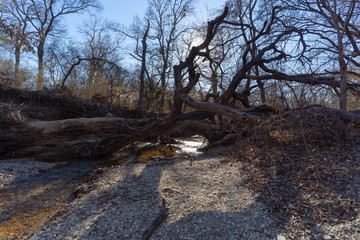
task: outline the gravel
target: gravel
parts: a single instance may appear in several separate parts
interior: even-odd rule
[[[117,166],[109,169],[94,183],[96,189],[77,199],[61,214],[30,239],[141,239],[143,232],[151,223],[159,212],[162,199],[166,199],[167,215],[165,221],[157,228],[150,239],[275,239],[278,233],[273,227],[271,217],[262,203],[256,201],[256,194],[248,190],[242,183],[242,177],[239,173],[241,163],[228,164],[215,157],[198,157],[195,161],[181,160],[143,164],[133,164]]]
[[[285,223],[280,225],[276,218],[264,204],[257,200],[258,193],[249,189],[244,181],[246,177],[242,170],[244,166],[242,162],[233,162],[211,155],[199,156],[194,159],[184,159],[146,163],[127,164],[101,169],[93,181],[84,182],[79,188],[83,189],[76,199],[70,203],[44,225],[42,230],[33,235],[30,239],[34,240],[51,239],[82,239],[86,240],[99,239],[141,239],[144,231],[151,224],[158,214],[161,207],[162,199],[166,200],[167,211],[165,220],[155,229],[150,239],[227,239],[272,239],[277,240],[300,239],[294,236],[294,230]],[[296,229],[296,234],[303,233],[302,239],[344,239],[355,240],[360,239],[360,212],[357,218],[340,224],[328,224],[320,222],[316,225],[316,229]],[[1,184],[7,184],[17,179],[31,175],[55,166],[54,164],[40,163],[30,159],[0,161],[0,176],[10,175],[14,177],[2,177]]]
[[[30,158],[22,158],[20,159],[0,160],[0,188],[1,188],[17,180],[25,179],[42,171],[45,171],[52,168],[57,165],[53,163],[40,162]]]

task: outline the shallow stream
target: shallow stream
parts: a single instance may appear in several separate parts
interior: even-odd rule
[[[167,145],[163,145],[148,143],[140,143],[121,150],[116,154],[99,159],[83,160],[72,158],[63,153],[55,152],[47,152],[33,157],[38,161],[57,163],[57,166],[48,170],[42,171],[28,178],[18,180],[11,183],[0,188],[0,239],[25,239],[38,231],[62,209],[70,202],[74,199],[74,192],[78,186],[82,183],[99,168],[109,166],[133,162],[137,162],[170,161],[177,158],[186,157],[187,158],[202,154],[196,150],[205,144],[203,136],[194,136],[190,138],[177,139],[175,144]]]

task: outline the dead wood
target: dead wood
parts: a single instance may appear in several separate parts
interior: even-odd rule
[[[246,122],[250,124],[256,124],[260,123],[260,121],[265,119],[265,118],[254,114],[248,113],[245,112],[228,106],[221,105],[208,102],[197,102],[192,98],[188,95],[184,94],[179,94],[178,96],[184,103],[193,108],[202,111],[210,112],[227,116],[237,121]]]
[[[232,143],[236,143],[234,142],[238,139],[238,135],[236,134],[228,134],[223,138],[217,141],[211,142],[206,146],[197,150],[205,152],[212,148],[218,147],[218,146]]]
[[[267,110],[267,108],[253,108],[242,111],[226,106],[222,106],[207,102],[196,102],[185,94],[184,102],[190,106],[199,110],[214,113],[218,113],[227,116],[230,124],[234,123],[238,127],[229,129],[228,123],[222,127],[211,121],[193,120],[177,121],[173,127],[169,127],[167,119],[159,119],[152,118],[137,120],[111,117],[83,118],[70,119],[50,121],[24,122],[18,121],[17,124],[7,128],[2,128],[0,134],[0,154],[9,154],[30,146],[50,146],[69,150],[83,157],[89,157],[114,153],[123,147],[134,142],[164,135],[169,136],[180,132],[187,129],[192,129],[204,135],[210,141],[209,145],[200,150],[204,151],[214,147],[232,142],[237,139],[238,133],[244,131],[244,127],[259,125],[260,129],[268,125],[273,127],[276,120],[291,117],[288,119],[300,119],[295,121],[298,125],[300,121],[305,126],[317,126],[310,122],[313,119],[319,119],[316,121],[328,121],[326,129],[320,130],[320,132],[329,133],[338,126],[350,123],[355,124],[360,124],[360,115],[340,110],[314,106],[314,107],[303,109],[299,109],[268,117],[263,117],[253,112],[256,111]],[[277,128],[269,130],[269,134],[280,129],[288,131],[280,124]],[[308,133],[317,132],[318,130],[313,130]],[[298,130],[291,130],[290,132],[298,132]],[[328,140],[332,136],[327,136]]]
[[[1,103],[0,101],[0,126],[2,126],[2,128],[7,128],[23,120],[21,115],[22,115],[19,107],[15,107],[10,105],[12,104]]]
[[[327,109],[324,111],[327,111],[336,115],[342,120],[347,123],[360,124],[360,115],[355,113],[350,112],[338,109],[328,108],[317,108],[318,112],[321,109]],[[305,110],[308,111],[312,111],[310,110]]]
[[[342,223],[346,220],[352,221],[356,218],[359,205],[356,191],[349,190],[349,176],[355,174],[359,160],[356,157],[359,140],[359,127],[350,123],[354,120],[354,115],[340,110],[321,107],[312,107],[305,109],[297,109],[283,113],[266,120],[254,130],[247,135],[246,141],[237,141],[228,151],[230,159],[241,161],[244,165],[243,169],[249,176],[248,182],[251,189],[261,193],[258,199],[268,206],[280,223],[291,221],[296,217],[301,219],[295,226],[313,224],[321,221],[336,225]],[[346,189],[346,194],[341,193],[342,189]]]
[[[166,213],[168,209],[165,207],[166,203],[164,198],[162,201],[162,206],[157,216],[154,220],[144,232],[142,239],[142,240],[146,240],[150,238],[151,235],[158,225],[164,220],[165,216]]]
[[[174,134],[186,129],[191,129],[196,130],[204,135],[209,141],[213,141],[216,137],[218,135],[217,132],[221,129],[218,125],[206,123],[201,121],[191,120],[187,120],[185,121],[178,121],[174,127],[170,129],[169,130],[167,134]]]
[[[78,100],[69,95],[65,97],[56,92],[39,91],[30,93],[25,91],[3,89],[3,94],[10,94],[7,98],[19,101],[29,101],[38,105],[47,105],[60,110],[70,111],[61,113],[62,118],[77,118],[65,120],[27,123],[23,123],[15,128],[9,129],[3,136],[2,152],[27,146],[41,146],[48,145],[71,149],[81,156],[86,157],[109,154],[131,143],[152,137],[171,134],[189,128],[198,130],[211,141],[224,142],[227,138],[225,132],[215,125],[195,120],[190,116],[191,120],[179,121],[179,116],[182,112],[182,107],[184,103],[200,111],[208,113],[199,117],[210,116],[216,114],[220,114],[226,117],[249,124],[257,124],[265,118],[259,115],[226,106],[222,106],[207,102],[197,102],[188,95],[198,81],[200,76],[195,70],[194,60],[198,56],[207,57],[206,49],[214,37],[219,26],[224,20],[228,12],[228,6],[221,15],[209,23],[206,37],[203,43],[198,46],[192,48],[186,61],[174,67],[174,74],[176,87],[172,111],[167,119],[147,119],[140,121],[115,118],[96,118],[109,112],[107,107],[101,104]],[[189,76],[187,85],[183,87],[182,71],[186,69]],[[0,97],[4,97],[2,93],[0,88]],[[97,117],[88,119],[82,117]]]
[[[325,107],[320,105],[310,105],[310,106],[303,108],[298,108],[290,110],[289,111],[274,117],[280,117],[283,115],[289,115],[289,113],[294,112],[301,112],[305,115],[310,115],[314,114],[314,113],[319,115],[323,114],[327,114],[331,115],[336,116],[345,123],[360,124],[360,115],[358,111],[354,111],[350,112],[338,109],[330,108]]]
[[[0,98],[2,102],[11,102],[17,104],[25,103],[30,109],[27,110],[28,115],[33,119],[50,120],[72,118],[83,117],[92,117],[105,115],[103,108],[95,103],[79,99],[72,96],[64,89],[45,90],[39,91],[29,91],[11,88],[5,87],[7,86],[0,85]],[[44,116],[35,113],[40,106],[49,108],[48,113],[52,112],[50,108],[56,110],[57,114],[53,117],[56,119],[45,119],[51,117],[50,115]]]
[[[192,90],[197,83],[200,77],[200,73],[196,73],[196,67],[194,61],[197,56],[203,56],[208,57],[209,53],[203,51],[208,48],[209,45],[215,36],[218,29],[219,25],[223,23],[226,16],[227,16],[229,9],[227,4],[222,14],[213,20],[208,23],[206,36],[204,40],[201,44],[197,46],[193,46],[185,61],[181,61],[179,64],[174,66],[174,72],[175,88],[174,101],[170,116],[169,115],[168,124],[170,126],[174,126],[178,116],[182,111],[182,107],[184,102],[181,96],[185,94],[186,95]],[[189,76],[186,86],[183,86],[184,82],[182,73],[186,68]]]
[[[211,119],[213,118],[215,114],[210,112],[200,111],[190,111],[192,112],[181,113],[177,118],[178,121],[193,120],[200,120]]]
[[[165,135],[167,128],[167,122],[163,119],[157,119],[155,120],[149,120],[149,124],[144,127],[140,127],[134,131],[123,132],[115,134],[111,134],[101,139],[94,141],[83,141],[73,146],[78,156],[87,157],[106,155],[113,153],[126,146],[132,143],[154,137],[159,136]]]
[[[120,118],[83,118],[52,121],[27,122],[21,123],[9,129],[3,130],[0,140],[0,154],[8,154],[18,149],[30,146],[51,146],[61,148],[70,149],[82,156],[87,157],[111,153],[126,145],[135,141],[142,140],[154,136],[160,135],[167,129],[162,124],[165,120],[158,120],[156,121],[150,120],[151,124],[144,125],[144,121],[129,120]]]

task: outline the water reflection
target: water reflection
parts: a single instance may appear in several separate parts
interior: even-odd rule
[[[139,142],[129,147],[122,149],[118,152],[111,156],[106,160],[103,163],[115,165],[130,162],[137,162],[144,163],[156,161],[161,161],[170,160],[178,158],[189,157],[193,157],[201,154],[201,152],[197,150],[202,147],[207,143],[206,139],[202,136],[198,135],[191,136],[193,137],[179,138],[175,139],[173,144],[149,143]]]
[[[188,154],[192,156],[196,156],[201,154],[201,152],[197,149],[204,147],[207,143],[206,139],[203,136],[199,135],[194,135],[194,136],[187,138],[178,139],[177,141],[180,143],[174,145],[180,149],[178,152],[180,154]]]

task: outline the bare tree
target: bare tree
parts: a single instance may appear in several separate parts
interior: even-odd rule
[[[138,111],[141,112],[144,110],[144,100],[149,101],[147,97],[147,91],[146,86],[151,79],[150,79],[148,70],[149,68],[147,60],[147,56],[149,53],[148,47],[149,41],[150,21],[145,19],[143,22],[139,17],[135,17],[132,23],[128,28],[118,23],[111,22],[109,25],[109,28],[120,35],[125,37],[133,42],[133,45],[127,49],[127,54],[137,61],[141,64],[139,76],[139,94],[137,106]],[[146,82],[145,74],[147,78]]]
[[[358,41],[359,32],[357,27],[359,25],[357,20],[360,15],[359,6],[359,1],[353,0],[340,1],[332,0],[319,0],[313,1],[303,0],[299,1],[287,1],[283,3],[292,10],[293,16],[297,16],[295,11],[300,13],[300,17],[292,17],[293,24],[302,24],[304,29],[316,39],[318,44],[311,46],[313,51],[318,50],[318,51],[327,52],[330,58],[336,53],[339,70],[326,70],[330,73],[333,73],[340,76],[340,89],[339,94],[340,100],[339,105],[340,109],[346,110],[347,102],[347,93],[349,81],[349,72],[347,67],[349,63],[357,64],[359,62],[356,59],[359,54]]]
[[[42,89],[44,78],[44,61],[45,46],[48,36],[59,28],[59,20],[66,15],[80,13],[90,8],[94,7],[99,8],[99,4],[97,0],[10,0],[15,7],[15,11],[20,17],[23,22],[29,22],[34,29],[36,33],[37,46],[38,70],[37,89]]]
[[[16,6],[12,1],[8,0],[4,0],[1,11],[2,15],[2,21],[0,21],[0,27],[4,34],[4,39],[1,40],[7,45],[10,45],[14,52],[15,59],[14,72],[14,79],[16,84],[19,81],[18,76],[20,67],[21,53],[22,51],[29,52],[33,52],[33,32],[29,28],[29,23],[27,19],[26,20],[26,15],[29,11],[28,8],[26,14],[21,13],[16,11]]]
[[[72,60],[75,56],[79,56],[80,46],[74,42],[69,42],[64,39],[53,39],[48,45],[46,49],[44,61],[45,61],[45,68],[49,76],[51,82],[49,83],[54,87],[62,86],[61,85],[68,66],[72,64]]]
[[[174,50],[174,45],[179,37],[186,29],[180,27],[180,25],[187,16],[192,12],[194,0],[149,0],[149,7],[146,15],[150,21],[152,30],[150,34],[155,38],[156,45],[155,46],[159,60],[158,72],[162,90],[161,98],[159,104],[159,110],[163,109],[164,103],[165,90],[167,86],[167,79],[169,75],[169,72],[172,66],[172,54]]]
[[[231,98],[236,99],[238,94],[237,90],[243,80],[266,80],[294,82],[312,85],[326,85],[334,89],[341,89],[341,83],[333,78],[325,75],[317,75],[301,73],[297,73],[290,75],[286,69],[277,67],[284,62],[291,60],[298,60],[300,63],[307,46],[304,39],[303,30],[285,24],[284,15],[281,15],[281,8],[276,6],[269,8],[271,14],[258,19],[257,30],[251,31],[249,30],[255,26],[243,21],[245,15],[241,14],[237,19],[232,17],[233,12],[229,11],[229,7],[238,8],[234,13],[244,13],[238,9],[239,4],[245,7],[246,11],[253,11],[258,8],[250,4],[246,6],[245,1],[234,1],[235,5],[228,5],[222,15],[214,20],[209,22],[206,36],[204,41],[199,45],[192,48],[185,61],[181,61],[178,65],[174,66],[174,77],[176,85],[174,100],[174,105],[169,120],[169,125],[174,127],[177,117],[182,111],[182,105],[185,104],[197,110],[219,114],[229,117],[237,121],[242,121],[254,123],[262,118],[245,112],[238,108],[225,106],[231,104]],[[195,60],[199,57],[211,60],[211,56],[210,47],[215,35],[219,32],[219,28],[228,28],[235,31],[234,35],[234,41],[241,41],[243,47],[238,50],[240,62],[231,80],[227,85],[224,92],[220,96],[218,103],[199,102],[195,101],[189,94],[199,80],[201,73],[197,70]],[[356,91],[358,85],[353,84],[348,85]],[[281,90],[284,103],[287,105],[283,90]],[[252,51],[253,46],[257,47],[256,51]],[[262,71],[256,72],[256,66]],[[248,87],[252,90],[256,85]],[[252,33],[256,33],[251,36],[248,35]],[[225,19],[229,14],[229,18]],[[238,36],[236,32],[240,33]]]
[[[83,35],[85,36],[83,57],[79,58],[79,62],[82,59],[86,60],[83,66],[85,67],[86,75],[86,98],[90,99],[95,93],[96,86],[100,83],[102,75],[101,70],[104,66],[110,62],[116,64],[119,58],[117,51],[120,46],[120,39],[114,39],[110,34],[109,30],[99,17],[94,17],[90,22],[85,24],[82,31]]]
[[[142,42],[142,47],[141,62],[140,81],[139,97],[138,104],[138,110],[139,112],[143,112],[144,98],[145,80],[146,64],[147,44],[147,39],[150,27],[150,23],[151,22],[147,21],[147,26],[141,42]]]
[[[222,80],[224,76],[226,70],[225,64],[226,60],[231,58],[230,55],[231,50],[233,49],[231,32],[227,31],[223,29],[218,29],[219,33],[214,38],[212,46],[209,49],[210,54],[210,58],[205,62],[198,61],[197,63],[198,69],[201,75],[201,78],[210,82],[210,86],[211,92],[207,93],[204,100],[208,101],[210,97],[217,99],[219,92],[219,86],[223,90]]]
[[[157,110],[161,110],[164,105],[166,89],[168,85],[168,81],[172,66],[172,61],[176,42],[186,29],[181,25],[186,17],[192,12],[194,0],[173,0],[169,1],[161,0],[148,0],[149,6],[146,13],[144,22],[138,18],[135,18],[131,26],[126,28],[117,24],[112,24],[111,28],[135,42],[135,48],[129,54],[135,59],[141,63],[140,92],[138,106],[143,105],[143,96],[147,101],[148,108],[153,100],[157,102]],[[142,79],[146,74],[147,82],[144,82],[144,90],[142,90]],[[145,58],[148,54],[148,59]],[[144,39],[146,35],[146,42]]]

